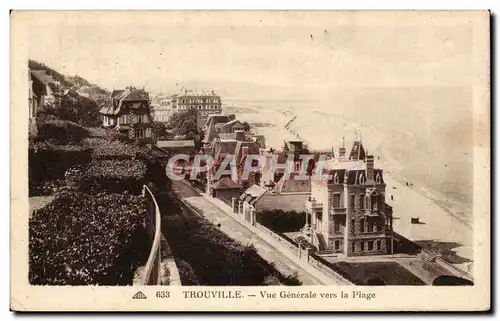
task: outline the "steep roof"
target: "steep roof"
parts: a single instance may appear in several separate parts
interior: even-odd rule
[[[258,155],[260,154],[259,149],[259,145],[253,141],[235,141],[237,142],[235,150],[235,158],[236,162],[238,162],[242,161],[242,156],[243,158],[242,151],[243,147],[248,147],[247,155]]]
[[[124,92],[126,91],[124,90],[113,90],[112,94],[111,92],[111,97],[114,98],[116,98],[114,97]]]
[[[230,154],[234,156],[238,141],[229,140],[227,141],[222,141],[215,143],[213,151],[214,161],[223,161],[226,155]]]
[[[122,101],[148,101],[149,99],[147,95],[147,93],[142,90],[130,90],[129,93],[122,98]]]
[[[228,115],[218,114],[211,114],[207,116],[207,119],[204,125],[204,127],[209,127],[212,122],[214,125],[218,123],[225,123],[229,121],[230,121],[229,117]]]
[[[233,120],[222,124],[219,128],[231,127],[238,124],[242,126],[243,128],[243,122],[242,124],[239,120],[235,119]],[[219,125],[218,123],[217,125]]]
[[[243,194],[240,196],[240,200],[245,201],[250,204],[252,205],[256,203],[267,191],[266,189],[256,185],[253,185],[246,190],[245,190]]]
[[[224,177],[222,178],[214,184],[212,188],[217,190],[230,189],[238,189],[242,188],[242,186],[231,179],[232,178],[226,177]]]
[[[33,78],[45,85],[48,83],[47,78],[46,70],[30,70],[31,76],[32,74],[32,80]]]
[[[275,186],[275,191],[278,193],[284,193],[311,192],[311,182],[310,178],[306,180],[298,180],[294,178],[298,175],[292,172],[289,179],[285,179],[284,175]]]
[[[349,157],[349,159],[354,160],[362,160],[364,159],[366,155],[365,150],[361,141],[354,141]]]

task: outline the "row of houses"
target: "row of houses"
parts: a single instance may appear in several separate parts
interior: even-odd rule
[[[180,111],[195,110],[197,113],[197,124],[200,129],[203,126],[207,120],[209,115],[218,114],[222,114],[222,101],[220,96],[216,94],[213,90],[209,92],[203,91],[199,92],[185,89],[180,92],[166,97],[159,95],[156,96],[152,107],[155,121],[160,122],[167,122],[170,115]]]
[[[198,177],[198,184],[204,188],[206,193],[232,206],[234,211],[244,216],[247,221],[255,222],[256,213],[277,209],[304,213],[306,223],[300,234],[321,251],[350,256],[385,254],[392,253],[392,208],[385,203],[385,184],[382,170],[375,167],[375,158],[367,153],[360,139],[355,139],[351,148],[347,149],[344,142],[340,148],[333,148],[330,153],[316,153],[305,165],[300,155],[311,154],[303,141],[285,141],[283,149],[278,151],[266,147],[264,137],[253,134],[235,115],[219,113],[208,114],[202,128],[205,134],[200,151],[195,149],[192,141],[159,142],[161,148],[172,151],[182,149],[192,155],[199,154],[210,155],[213,160],[213,167],[204,175]],[[252,164],[252,166],[262,165],[260,172],[250,172],[247,177],[243,177],[243,169],[248,155],[259,156],[265,164]],[[236,177],[231,177],[230,165],[222,163],[227,155],[232,155],[236,165]],[[284,165],[289,159],[293,160],[289,177],[285,173]],[[306,169],[309,179],[305,180],[294,179],[302,172],[302,168]],[[228,174],[218,177],[214,174],[225,164]],[[276,159],[280,168],[270,171],[271,159]],[[318,174],[329,175],[329,179],[310,179]],[[183,164],[189,171],[191,164]],[[321,154],[327,159],[320,159]],[[320,167],[322,172],[316,172]]]
[[[243,215],[248,221],[255,222],[255,213],[278,209],[286,211],[303,212],[306,217],[306,223],[301,232],[306,239],[320,250],[350,256],[386,254],[393,252],[392,243],[392,208],[385,203],[385,184],[382,170],[375,167],[374,157],[367,154],[361,140],[355,140],[348,154],[345,144],[327,155],[326,159],[320,161],[319,154],[304,165],[300,155],[311,153],[302,141],[286,141],[282,151],[267,149],[246,133],[242,131],[237,120],[218,115],[210,117],[205,126],[207,141],[202,151],[215,159],[214,173],[226,154],[233,153],[236,159],[238,178],[235,182],[228,176],[215,181],[209,173],[207,180],[207,192],[233,206],[234,211]],[[263,155],[266,162],[259,173],[250,173],[248,181],[242,180],[241,171],[247,155]],[[284,165],[290,154],[293,161],[290,176],[286,177],[284,167],[270,172],[270,159],[275,156],[279,164]],[[310,179],[317,174],[316,168],[321,168],[322,175],[329,175],[330,179],[326,180]],[[294,179],[301,173],[302,168],[306,169],[309,179],[305,180]]]

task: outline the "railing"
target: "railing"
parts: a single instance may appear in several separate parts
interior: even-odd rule
[[[153,241],[149,256],[144,270],[144,274],[142,284],[145,285],[159,285],[161,281],[161,216],[159,208],[155,198],[150,189],[145,184],[143,187],[143,196],[148,200],[147,233],[153,238]]]

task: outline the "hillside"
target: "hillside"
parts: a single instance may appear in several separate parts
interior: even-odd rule
[[[47,75],[51,77],[55,82],[49,84],[51,88],[54,102],[38,108],[38,116],[41,120],[48,119],[57,119],[66,120],[78,123],[85,126],[95,127],[100,125],[101,121],[101,116],[99,113],[100,106],[107,103],[110,93],[106,90],[77,75],[70,76],[62,74],[41,62],[29,59],[28,66],[30,70],[45,70]]]

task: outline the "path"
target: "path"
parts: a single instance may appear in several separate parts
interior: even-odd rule
[[[303,285],[312,285],[325,284],[324,277],[319,277],[301,267],[286,255],[278,250],[262,238],[257,235],[209,201],[205,197],[201,196],[189,186],[182,182],[174,181],[172,185],[174,192],[184,200],[188,204],[193,207],[209,221],[215,225],[220,224],[220,230],[232,238],[244,244],[253,244],[261,257],[267,261],[274,263],[277,269],[286,276],[297,273],[297,278],[301,281]],[[336,284],[333,279],[332,284]]]

